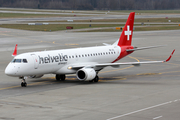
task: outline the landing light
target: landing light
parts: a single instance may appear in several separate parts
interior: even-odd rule
[[[68,69],[72,69],[71,65],[70,67],[69,65]]]

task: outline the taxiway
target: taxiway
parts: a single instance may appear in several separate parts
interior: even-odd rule
[[[139,47],[157,45],[168,45],[164,47],[134,52],[134,53],[129,56],[119,61],[120,62],[135,61],[164,60],[168,58],[173,49],[176,49],[171,61],[163,64],[159,64],[143,65],[139,67],[129,66],[123,66],[117,69],[109,67],[106,68],[99,73],[100,81],[97,83],[82,82],[78,81],[74,75],[68,76],[66,81],[62,82],[57,81],[54,79],[54,75],[46,75],[40,79],[27,79],[28,87],[24,88],[20,87],[20,80],[17,78],[9,77],[4,74],[4,70],[7,64],[13,59],[11,55],[13,51],[15,44],[18,44],[18,54],[26,52],[39,51],[57,49],[65,49],[70,48],[102,45],[102,43],[106,43],[113,44],[119,37],[121,32],[76,32],[78,33],[70,32],[38,32],[0,28],[0,99],[0,119],[17,120],[33,120],[31,119],[40,120],[44,119],[59,120],[121,120],[161,120],[159,119],[168,120],[176,120],[180,118],[179,110],[180,112],[180,79],[179,81],[180,73],[180,50],[179,46],[180,30],[160,31],[134,32],[133,39],[133,45]]]

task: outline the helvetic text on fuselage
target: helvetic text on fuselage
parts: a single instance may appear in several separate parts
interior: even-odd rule
[[[47,57],[43,57],[39,56],[39,64],[44,64],[58,62],[59,64],[63,64],[61,63],[66,64],[67,62],[65,61],[68,61],[68,56],[67,55],[63,55],[62,53],[55,56],[52,56],[48,55]]]

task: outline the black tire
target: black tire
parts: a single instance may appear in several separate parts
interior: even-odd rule
[[[56,80],[58,81],[62,80],[60,81],[63,81],[67,78],[65,77],[67,76],[63,75],[56,74]]]
[[[60,81],[60,75],[56,74],[56,80],[59,81]]]
[[[21,86],[22,87],[24,87],[24,83],[22,81]]]
[[[99,77],[97,75],[93,80],[94,82],[98,82],[99,81]]]
[[[26,82],[22,82],[21,85],[21,87],[27,87],[27,83]]]
[[[24,86],[25,87],[27,87],[27,83],[25,81]]]
[[[66,77],[65,75],[60,75],[60,77],[61,81],[65,81]]]

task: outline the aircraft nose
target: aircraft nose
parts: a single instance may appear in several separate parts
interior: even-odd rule
[[[15,75],[14,71],[13,71],[12,67],[9,66],[11,65],[8,65],[5,70],[5,74],[9,76],[11,76]]]

